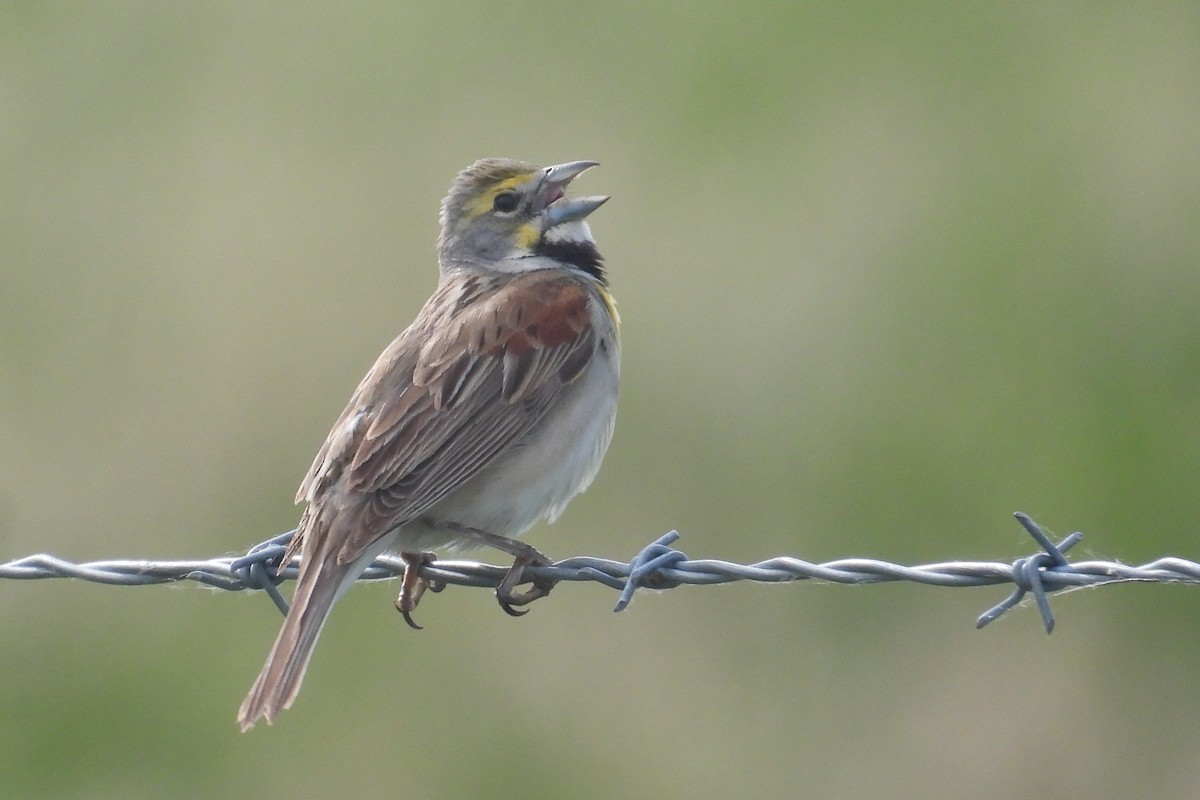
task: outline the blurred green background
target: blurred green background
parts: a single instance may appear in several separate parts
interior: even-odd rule
[[[679,528],[687,554],[748,562],[786,553],[817,561],[860,555],[914,563],[962,558],[1009,560],[1033,550],[1009,513],[1023,509],[1059,533],[1086,532],[1077,554],[1139,562],[1162,555],[1200,556],[1200,5],[1183,3],[826,5],[457,3],[198,3],[5,3],[0,25],[0,561],[45,550],[67,558],[184,558],[234,553],[295,524],[294,487],[358,379],[434,288],[437,205],[457,169],[484,155],[603,162],[577,190],[614,196],[592,219],[624,318],[623,396],[616,438],[599,479],[556,526],[533,529],[528,540],[555,557],[589,554],[625,559],[665,530]],[[519,622],[502,615],[487,591],[451,589],[421,606],[422,634],[405,628],[392,607],[395,583],[361,585],[335,611],[296,706],[274,726],[239,735],[233,716],[280,623],[262,594],[227,594],[194,587],[113,588],[62,580],[0,583],[0,794],[23,798],[294,797],[1019,797],[1069,785],[1071,797],[1195,798],[1199,793],[1200,593],[1184,587],[1123,586],[1055,598],[1060,628],[1048,639],[1028,606],[980,633],[972,622],[1004,589],[736,585],[641,594],[624,614],[609,613],[616,594],[597,585],[566,584]]]

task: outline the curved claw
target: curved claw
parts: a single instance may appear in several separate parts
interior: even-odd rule
[[[524,569],[522,565],[514,567],[501,583],[496,592],[496,597],[502,609],[511,616],[515,617],[524,616],[529,610],[517,610],[517,606],[526,606],[536,600],[548,595],[555,584],[542,580],[535,580],[531,588],[523,592],[518,593],[512,590],[520,577],[520,571],[513,571]]]
[[[401,553],[401,557],[405,564],[400,593],[395,602],[396,607],[409,627],[415,630],[423,630],[423,626],[417,624],[411,615],[427,588],[437,592],[444,588],[444,584],[432,582],[420,577],[419,571],[422,565],[433,562],[437,555],[431,552],[413,553]]]
[[[525,615],[528,613],[528,609],[524,610],[519,610],[515,608],[508,602],[503,599],[497,598],[500,606],[505,613],[513,617],[520,617]]]

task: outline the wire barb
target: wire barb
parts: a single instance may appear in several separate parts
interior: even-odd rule
[[[232,561],[229,566],[230,572],[238,578],[245,588],[265,590],[282,614],[286,615],[289,609],[289,604],[276,587],[285,579],[285,573],[280,562],[297,530],[293,529],[252,547],[245,556]]]
[[[1045,573],[1052,570],[1062,571],[1071,567],[1064,553],[1084,538],[1081,532],[1074,532],[1055,545],[1041,526],[1024,513],[1018,512],[1014,515],[1017,520],[1042,548],[1044,552],[1018,559],[1012,564],[1013,578],[1016,588],[1007,598],[994,606],[979,617],[976,623],[977,629],[981,629],[1020,603],[1027,593],[1033,593],[1047,634],[1053,633],[1055,622],[1049,603],[1048,594],[1042,577]]]
[[[629,604],[636,589],[641,586],[662,590],[680,585],[681,581],[677,578],[671,577],[663,570],[672,565],[678,565],[688,560],[685,554],[668,546],[680,538],[680,534],[672,529],[638,553],[630,564],[630,572],[614,609],[614,613],[624,610]]]
[[[1128,582],[1200,584],[1200,563],[1167,556],[1137,567],[1109,561],[1069,562],[1065,554],[1082,539],[1082,533],[1072,533],[1056,544],[1030,516],[1017,512],[1016,519],[1042,550],[1009,563],[957,561],[911,566],[864,558],[844,559],[818,564],[787,556],[745,565],[711,559],[693,560],[671,546],[680,536],[673,530],[648,545],[629,563],[591,557],[571,557],[548,566],[528,567],[523,574],[529,579],[601,583],[620,592],[615,611],[625,610],[637,588],[663,590],[682,585],[707,585],[743,581],[778,583],[808,580],[850,585],[905,581],[945,587],[1014,585],[1010,595],[977,618],[976,627],[984,627],[1032,595],[1048,634],[1056,624],[1049,605],[1049,594],[1063,589]],[[298,558],[287,564],[279,564],[295,531],[289,531],[252,547],[245,555],[192,561],[114,560],[77,564],[43,553],[0,564],[0,578],[27,580],[68,577],[112,585],[151,585],[189,580],[229,591],[264,590],[283,614],[289,606],[277,586],[298,576]],[[438,560],[420,566],[420,576],[435,584],[495,588],[510,568],[471,561]],[[361,576],[361,581],[398,578],[406,567],[400,557],[387,555],[379,557]]]

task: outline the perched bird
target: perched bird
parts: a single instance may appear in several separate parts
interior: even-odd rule
[[[509,613],[550,591],[544,583],[516,593],[524,566],[549,563],[535,548],[515,540],[542,517],[554,521],[573,497],[585,489],[596,475],[613,433],[619,382],[618,317],[600,256],[585,218],[609,198],[565,196],[568,183],[597,162],[577,161],[544,168],[508,159],[483,159],[459,173],[441,207],[441,233],[438,241],[439,285],[410,326],[387,347],[359,385],[316,456],[296,495],[306,506],[283,564],[301,550],[302,559],[291,607],[258,678],[239,709],[238,722],[245,732],[261,717],[270,722],[295,700],[319,635],[333,605],[381,552],[400,552],[408,566],[396,604],[408,622],[424,587],[416,572],[434,548],[494,547],[514,556],[514,565],[496,591],[501,605]]]

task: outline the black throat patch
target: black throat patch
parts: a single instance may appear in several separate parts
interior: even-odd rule
[[[607,281],[603,265],[603,260],[596,246],[590,242],[562,241],[549,242],[543,239],[535,248],[535,255],[552,258],[564,264],[582,271],[590,275],[603,285],[607,286]]]

